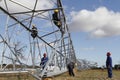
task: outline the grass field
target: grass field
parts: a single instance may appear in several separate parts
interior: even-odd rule
[[[35,79],[30,75],[28,73],[24,73],[20,74],[22,73],[14,74],[8,73],[10,74],[0,74],[0,80],[37,80]]]
[[[105,70],[86,70],[82,71],[75,71],[75,75],[77,75],[75,77],[71,77],[67,74],[69,73],[67,72],[58,76],[56,76],[51,79],[45,79],[48,80],[120,80],[120,70],[113,70],[113,79],[106,79],[107,75],[107,71]],[[25,74],[0,74],[0,80],[37,80],[35,79],[30,75],[27,73],[23,73]]]
[[[76,72],[75,70],[75,74],[76,76],[75,77],[71,77],[67,74],[69,73],[63,74],[54,78],[54,80],[120,80],[120,69],[119,71],[115,70],[113,70],[113,78],[111,79],[106,79],[107,77],[107,71],[105,70],[87,70],[83,71],[78,71]]]

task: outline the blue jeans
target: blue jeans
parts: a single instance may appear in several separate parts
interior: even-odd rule
[[[112,78],[112,67],[111,67],[107,69],[108,71],[108,77],[111,78]]]

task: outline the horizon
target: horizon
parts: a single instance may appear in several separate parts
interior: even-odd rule
[[[65,13],[69,27],[70,32],[74,47],[77,59],[85,59],[89,61],[93,61],[98,63],[99,66],[105,65],[106,59],[106,54],[107,52],[111,52],[112,55],[111,56],[113,61],[113,65],[118,64],[120,64],[120,59],[119,55],[120,51],[119,46],[120,48],[120,11],[119,6],[120,0],[81,0],[62,0],[63,5]],[[55,5],[53,5],[48,1],[44,2],[43,0],[43,6],[42,4],[41,9],[47,8],[51,8]],[[0,22],[5,23],[6,21],[6,17],[2,15],[2,13],[0,10]],[[13,12],[17,10],[23,10],[19,7],[16,7],[14,10],[15,5],[13,5],[9,8],[11,8],[11,12]],[[31,7],[33,0],[30,1],[32,2],[27,1],[25,2],[30,3],[26,5]],[[49,26],[49,22],[48,24],[43,24],[46,22],[40,24],[43,26],[47,27]],[[17,2],[22,2],[23,4],[27,4],[21,0]],[[0,24],[0,27],[5,26],[5,24]],[[2,4],[2,0],[1,0],[0,5],[3,6]],[[0,30],[1,34],[3,32],[2,29]],[[40,2],[39,4],[41,5]],[[36,22],[38,23],[40,22]],[[35,24],[37,25],[39,24]]]

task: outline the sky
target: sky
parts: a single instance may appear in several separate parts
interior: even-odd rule
[[[97,62],[99,66],[105,65],[106,58],[106,54],[107,52],[111,52],[112,55],[111,56],[113,60],[113,67],[115,63],[116,64],[120,63],[120,56],[119,58],[120,52],[120,48],[119,50],[120,44],[119,46],[120,42],[120,10],[119,6],[120,0],[64,0],[63,2],[65,9],[66,13],[69,14],[67,17],[71,33],[73,42],[75,49],[77,58],[84,59],[91,61]]]
[[[119,6],[120,0],[61,0],[64,8],[65,13],[71,34],[71,36],[76,54],[76,57],[79,59],[85,59],[91,61],[97,62],[99,66],[105,65],[106,59],[106,54],[107,52],[111,52],[112,55],[111,56],[113,60],[113,67],[115,63],[116,64],[120,63],[120,41],[120,10]],[[42,6],[37,6],[37,10],[38,9],[52,8],[54,6],[47,0],[40,0],[38,0],[43,2],[41,3],[42,2],[37,3]],[[32,3],[30,3],[34,0],[30,0],[22,3],[32,8],[33,8]],[[14,8],[15,7],[11,4],[10,8],[12,8],[11,11],[12,12],[13,12],[19,9],[20,12],[21,8],[18,7]],[[19,0],[15,0],[17,1],[19,2]],[[20,1],[21,3],[22,1],[22,0]],[[30,4],[25,4],[28,3]],[[3,4],[2,6],[4,6]]]

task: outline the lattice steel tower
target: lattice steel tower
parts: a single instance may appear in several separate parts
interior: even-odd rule
[[[7,71],[13,71],[11,72],[18,71],[27,71],[37,78],[45,76],[50,76],[59,74],[64,72],[67,70],[66,66],[69,61],[77,62],[76,61],[75,53],[70,34],[68,25],[67,25],[63,7],[62,6],[61,0],[43,0],[46,2],[53,5],[54,6],[47,6],[47,8],[44,4],[44,8],[41,8],[41,5],[45,3],[41,3],[42,0],[33,0],[34,3],[30,5],[32,6],[25,5],[25,2],[22,2],[18,0],[1,0],[0,3],[0,25],[1,23],[0,29],[1,27],[0,34],[0,44],[1,52],[0,50],[1,64],[1,70],[2,72]],[[40,68],[40,64],[43,53],[46,53],[48,57],[48,60],[46,65],[44,69],[43,70]],[[28,2],[30,1],[28,0],[24,0]]]

